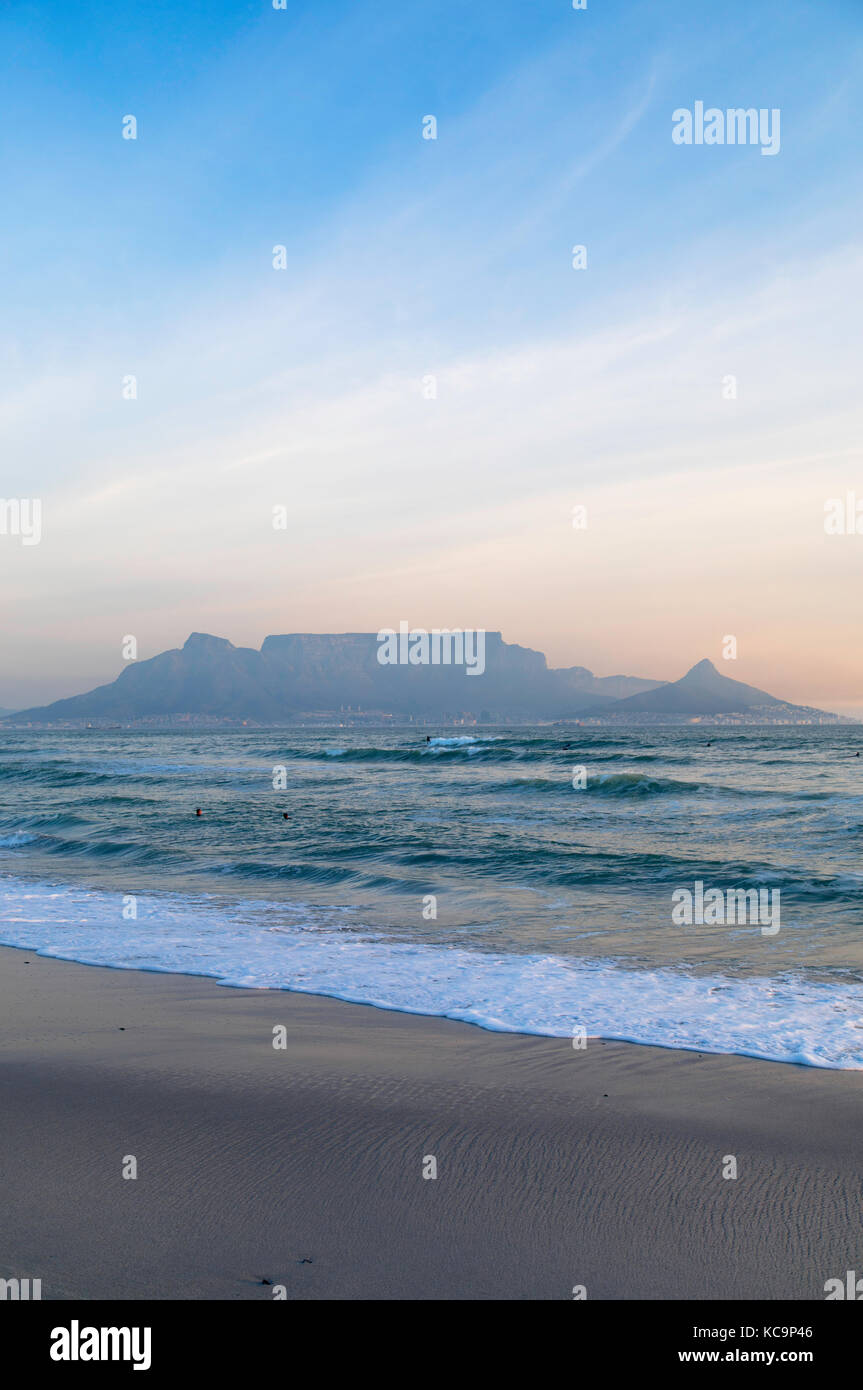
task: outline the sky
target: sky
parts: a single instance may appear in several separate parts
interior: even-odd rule
[[[0,707],[16,708],[74,694],[119,675],[129,634],[145,659],[203,630],[255,647],[270,633],[368,631],[400,625],[485,628],[546,653],[550,664],[673,680],[706,655],[726,674],[791,700],[863,715],[862,535],[825,532],[825,507],[835,498],[863,499],[863,81],[863,8],[858,0],[729,0],[713,7],[686,0],[510,0],[285,0],[151,0],[145,5],[0,2],[0,167],[6,214],[0,221],[0,498],[40,500],[41,538],[28,545],[9,519],[0,538]],[[780,146],[674,142],[674,112],[696,106],[780,111]]]

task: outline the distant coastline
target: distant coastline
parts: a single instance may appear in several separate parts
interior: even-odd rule
[[[500,632],[483,633],[482,672],[451,662],[429,664],[419,659],[392,665],[380,663],[380,635],[369,633],[275,635],[266,638],[260,649],[236,647],[225,638],[193,632],[183,646],[144,660],[130,659],[115,681],[79,695],[3,716],[5,727],[42,728],[216,728],[445,726],[599,725],[801,725],[857,723],[853,718],[789,702],[720,673],[709,659],[701,659],[676,681],[626,675],[597,676],[586,667],[551,668],[542,652],[506,642]]]

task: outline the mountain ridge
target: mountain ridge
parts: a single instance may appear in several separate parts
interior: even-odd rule
[[[302,717],[347,713],[355,717],[481,718],[485,722],[587,718],[692,718],[765,712],[770,716],[842,722],[841,717],[784,702],[768,693],[721,675],[707,658],[700,661],[675,683],[622,675],[597,677],[586,667],[550,668],[543,652],[504,641],[501,632],[485,632],[484,671],[470,675],[462,665],[381,664],[376,633],[293,633],[268,635],[259,649],[236,646],[227,639],[196,630],[183,645],[128,665],[115,680],[82,694],[6,715],[2,722],[32,724],[189,719],[258,724],[291,723]]]

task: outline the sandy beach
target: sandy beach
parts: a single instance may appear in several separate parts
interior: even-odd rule
[[[584,1052],[563,1041],[488,1032],[471,1026],[285,992],[228,989],[202,978],[93,968],[3,947],[0,951],[1,1277],[42,1278],[45,1299],[262,1299],[283,1284],[290,1299],[570,1299],[577,1284],[593,1299],[824,1298],[824,1281],[860,1265],[859,1155],[863,1146],[862,1075],[590,1040]],[[727,1155],[737,1158],[738,1178],[722,1178]],[[422,1177],[426,1155],[436,1158],[438,1178]],[[128,1155],[137,1159],[137,1179],[122,1177]],[[272,1031],[281,1025],[287,1046],[275,1050]]]

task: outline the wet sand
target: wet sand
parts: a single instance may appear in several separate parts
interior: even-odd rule
[[[277,1285],[292,1299],[572,1299],[574,1286],[585,1286],[588,1299],[823,1298],[825,1280],[863,1266],[860,1159],[863,1148],[863,1075],[590,1040],[583,1052],[563,1041],[488,1032],[466,1025],[285,992],[234,990],[197,977],[94,968],[0,947],[0,1277],[42,1278],[43,1299],[271,1299]],[[738,1178],[722,1178],[728,1155],[737,1157]],[[123,1179],[124,1159],[137,1160],[137,1179]],[[284,1026],[286,1047],[273,1049],[273,1028]],[[428,1157],[436,1159],[437,1178],[422,1176]]]

